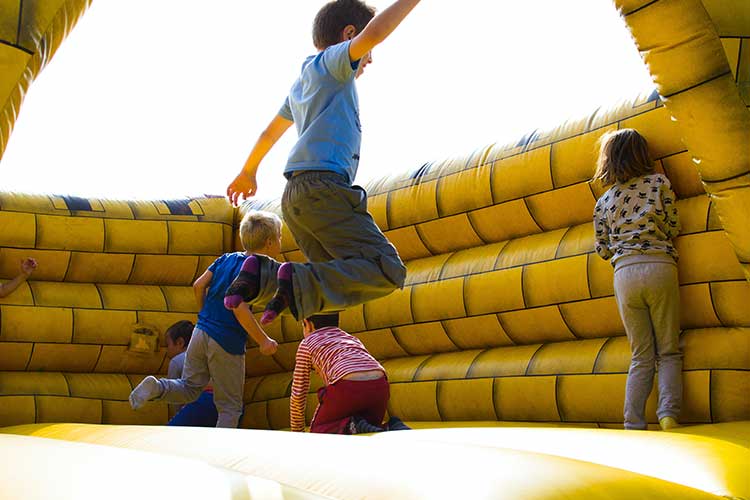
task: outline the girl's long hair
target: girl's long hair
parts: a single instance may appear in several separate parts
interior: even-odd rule
[[[604,134],[600,140],[600,150],[594,179],[599,180],[605,185],[610,185],[616,183],[623,183],[633,178],[653,173],[654,167],[649,155],[647,141],[635,129],[622,129]]]

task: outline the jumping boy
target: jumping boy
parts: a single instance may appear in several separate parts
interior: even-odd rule
[[[384,427],[382,421],[386,411],[390,393],[388,381],[383,366],[370,355],[360,340],[338,328],[338,314],[320,314],[303,320],[303,339],[297,349],[290,402],[290,417],[291,431],[304,432],[306,399],[310,383],[310,372],[313,367],[327,385],[318,390],[319,403],[309,430],[314,433],[351,434],[410,429],[399,419],[393,416]]]
[[[151,400],[162,400],[172,403],[188,403],[196,400],[211,379],[214,393],[214,402],[218,411],[217,427],[236,428],[242,412],[242,401],[245,373],[245,347],[248,333],[258,344],[263,355],[271,355],[276,351],[277,343],[268,337],[256,321],[248,304],[244,303],[230,311],[224,307],[224,297],[226,289],[238,273],[245,259],[254,251],[280,251],[281,221],[276,215],[270,213],[248,212],[240,223],[240,240],[246,251],[223,254],[194,282],[193,287],[200,310],[197,323],[189,343],[181,379],[147,377],[133,390],[129,398],[131,406],[136,410]]]
[[[288,307],[297,320],[322,311],[335,311],[386,295],[403,286],[406,270],[394,246],[387,240],[367,211],[367,194],[361,187],[352,185],[358,168],[361,136],[355,80],[372,60],[370,51],[388,37],[420,0],[398,0],[376,17],[372,8],[359,0],[336,0],[325,5],[316,16],[313,28],[313,42],[319,52],[305,60],[300,75],[280,110],[256,142],[242,170],[226,190],[232,204],[254,195],[257,189],[256,172],[265,155],[291,125],[295,124],[299,137],[290,154],[284,173],[288,181],[282,199],[282,210],[285,222],[309,263],[285,263],[280,266],[276,276],[278,288],[266,307],[260,323],[268,324]],[[264,275],[255,259],[250,259],[231,291],[230,306],[241,300],[258,301],[258,293],[273,277]]]

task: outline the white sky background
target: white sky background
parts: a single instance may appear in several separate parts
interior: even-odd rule
[[[265,3],[245,0],[96,0],[29,90],[0,167],[0,190],[30,193],[49,193],[121,199],[163,199],[222,193],[240,169],[258,135],[277,112],[305,57],[315,51],[311,39],[312,18],[325,0],[273,0]],[[465,153],[494,142],[508,143],[537,128],[547,129],[654,88],[626,28],[609,0],[425,0],[373,54],[373,62],[358,81],[363,140],[357,183],[417,168],[427,161]],[[260,198],[278,197],[283,189],[282,170],[296,135],[293,126],[263,161],[258,177]],[[391,3],[387,0],[369,0],[380,11]]]

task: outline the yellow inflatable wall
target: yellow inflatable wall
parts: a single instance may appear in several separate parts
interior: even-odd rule
[[[388,371],[392,394],[389,410],[423,430],[358,439],[270,432],[128,427],[123,424],[165,424],[167,406],[155,403],[138,412],[131,411],[126,396],[145,375],[166,372],[163,331],[176,320],[196,318],[191,282],[221,253],[238,248],[236,225],[247,208],[279,211],[278,202],[252,202],[236,211],[222,198],[128,201],[0,192],[0,279],[13,277],[20,257],[32,256],[41,263],[31,282],[0,302],[0,428],[0,447],[20,458],[0,474],[17,478],[29,473],[32,454],[56,455],[57,474],[23,489],[0,489],[0,497],[17,498],[28,495],[88,498],[102,491],[95,485],[69,492],[60,486],[68,479],[91,481],[84,466],[93,455],[127,466],[161,452],[168,467],[191,467],[216,480],[215,496],[230,498],[501,498],[714,498],[718,495],[750,498],[750,485],[743,475],[750,465],[750,423],[750,382],[750,9],[746,0],[615,0],[656,83],[657,91],[548,131],[536,131],[511,144],[495,144],[368,185],[370,212],[408,264],[407,286],[389,296],[344,312],[341,326],[360,337]],[[672,433],[630,433],[592,428],[620,428],[629,350],[613,296],[612,269],[593,252],[592,209],[603,188],[592,181],[598,139],[605,131],[636,127],[648,140],[658,169],[671,178],[684,226],[678,239],[684,353],[684,424],[704,424]],[[5,147],[25,91],[90,2],[0,0],[0,155]],[[288,402],[295,350],[301,337],[300,325],[286,318],[268,330],[280,347],[272,358],[248,350],[243,428],[281,429],[289,426]],[[284,232],[284,259],[303,259],[289,232]],[[368,479],[364,466],[387,470],[393,481]],[[312,386],[307,410],[312,411],[319,379]],[[348,452],[363,456],[354,463],[340,463]],[[647,408],[654,425],[655,393]]]

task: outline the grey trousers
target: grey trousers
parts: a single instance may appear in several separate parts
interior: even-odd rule
[[[667,416],[678,417],[681,408],[682,392],[682,355],[679,345],[679,288],[676,265],[668,263],[636,263],[616,269],[614,276],[614,289],[619,311],[624,324],[632,355],[627,379],[624,410],[624,428],[629,429],[647,429],[645,406],[653,385],[655,369],[658,365],[658,398],[657,415],[659,419]]]
[[[189,403],[197,400],[205,387],[211,381],[214,393],[214,403],[219,414],[216,427],[237,428],[243,409],[243,396],[245,373],[245,355],[235,355],[228,353],[214,340],[199,328],[195,328],[188,346],[181,379],[160,379],[165,391],[159,399],[171,403]]]
[[[285,222],[309,262],[302,264],[294,263],[293,284],[298,320],[322,311],[336,311],[387,295],[404,284],[406,269],[395,248],[382,233],[367,210],[367,194],[360,186],[349,186],[343,176],[330,172],[309,171],[292,177],[287,183],[282,199],[282,210]],[[261,290],[255,302],[261,302],[267,293],[268,281],[261,275]]]

